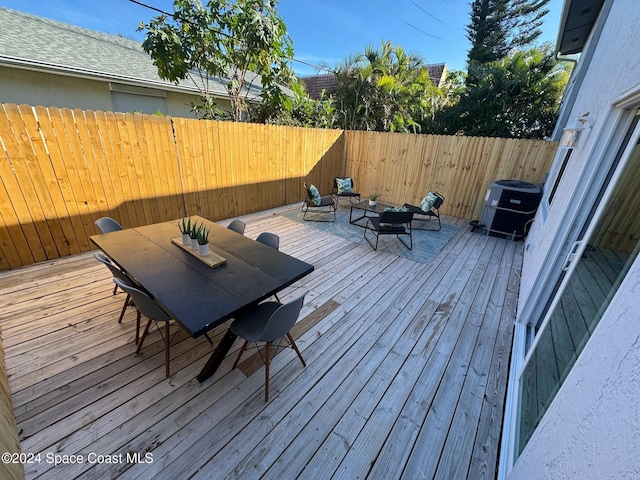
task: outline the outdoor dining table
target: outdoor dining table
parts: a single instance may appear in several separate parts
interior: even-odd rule
[[[209,240],[210,250],[223,257],[227,262],[215,267],[211,267],[189,252],[172,242],[180,233],[177,221],[159,223],[91,236],[91,241],[99,248],[137,284],[148,292],[160,306],[194,338],[198,337],[294,283],[313,271],[313,265],[309,264],[198,216],[192,216],[192,222],[203,223],[210,229]],[[236,339],[235,334],[228,330],[197,377],[200,383],[213,375]]]

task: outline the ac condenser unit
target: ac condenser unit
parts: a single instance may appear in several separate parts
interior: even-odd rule
[[[482,214],[477,226],[484,228],[487,234],[494,233],[509,236],[513,239],[522,238],[527,234],[530,224],[534,217],[541,198],[541,189],[537,186],[527,182],[516,180],[498,180],[491,184],[486,194]]]

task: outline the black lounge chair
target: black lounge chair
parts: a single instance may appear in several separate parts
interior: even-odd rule
[[[445,199],[443,196],[438,193],[434,193],[436,199],[430,209],[425,211],[421,206],[416,206],[405,203],[404,208],[411,212],[415,215],[429,217],[425,219],[416,218],[416,220],[423,220],[427,221],[436,219],[438,224],[438,228],[421,228],[415,227],[416,230],[429,230],[438,231],[441,229],[441,225],[439,209],[443,203]]]
[[[335,177],[333,184],[332,194],[337,204],[340,197],[348,197],[352,204],[355,197],[359,203],[360,199],[360,193],[353,191],[353,179],[349,177]],[[343,188],[338,184],[342,183]]]
[[[364,232],[364,237],[374,250],[377,250],[379,237],[381,235],[396,235],[400,241],[404,245],[410,250],[412,250],[412,229],[411,224],[413,216],[413,212],[403,211],[384,211],[377,217],[368,217]],[[367,231],[371,232],[376,236],[375,246],[367,236]],[[400,236],[405,235],[409,237],[409,245]]]
[[[308,186],[305,182],[304,187],[306,191],[306,197],[302,205],[303,217],[304,221],[334,222],[336,218],[336,212],[337,206],[335,200],[332,195],[319,196],[319,193],[314,195],[313,188],[317,192],[314,185]],[[327,214],[332,216],[331,220],[326,220],[310,218],[307,218],[307,212],[316,210],[312,213]]]

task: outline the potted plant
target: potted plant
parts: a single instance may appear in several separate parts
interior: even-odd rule
[[[198,254],[201,256],[207,256],[209,253],[209,244],[208,242],[209,230],[203,223],[198,227],[197,232]]]
[[[191,247],[192,249],[196,249],[198,248],[197,235],[197,231],[198,227],[197,222],[194,222],[191,227],[191,230],[189,231]]]
[[[184,217],[178,224],[181,233],[182,243],[183,245],[187,246],[191,245],[191,239],[190,235],[191,229],[191,221],[190,217]]]
[[[369,195],[369,205],[371,206],[375,206],[377,203],[377,198],[381,195],[378,193],[373,193]]]

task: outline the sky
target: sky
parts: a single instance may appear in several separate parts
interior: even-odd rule
[[[299,76],[313,75],[324,72],[315,67],[327,66],[334,67],[349,56],[363,51],[368,46],[378,47],[384,40],[400,46],[406,51],[419,55],[429,64],[446,63],[450,70],[465,69],[466,57],[470,47],[465,28],[469,22],[470,0],[279,0],[277,8],[293,42],[295,60],[291,65]],[[144,40],[144,32],[136,32],[140,22],[147,22],[160,13],[128,0],[0,0],[0,5],[20,11],[111,34],[119,34],[140,41]],[[556,42],[563,0],[550,0],[540,41]],[[173,12],[173,0],[140,0],[140,2],[167,12]]]

